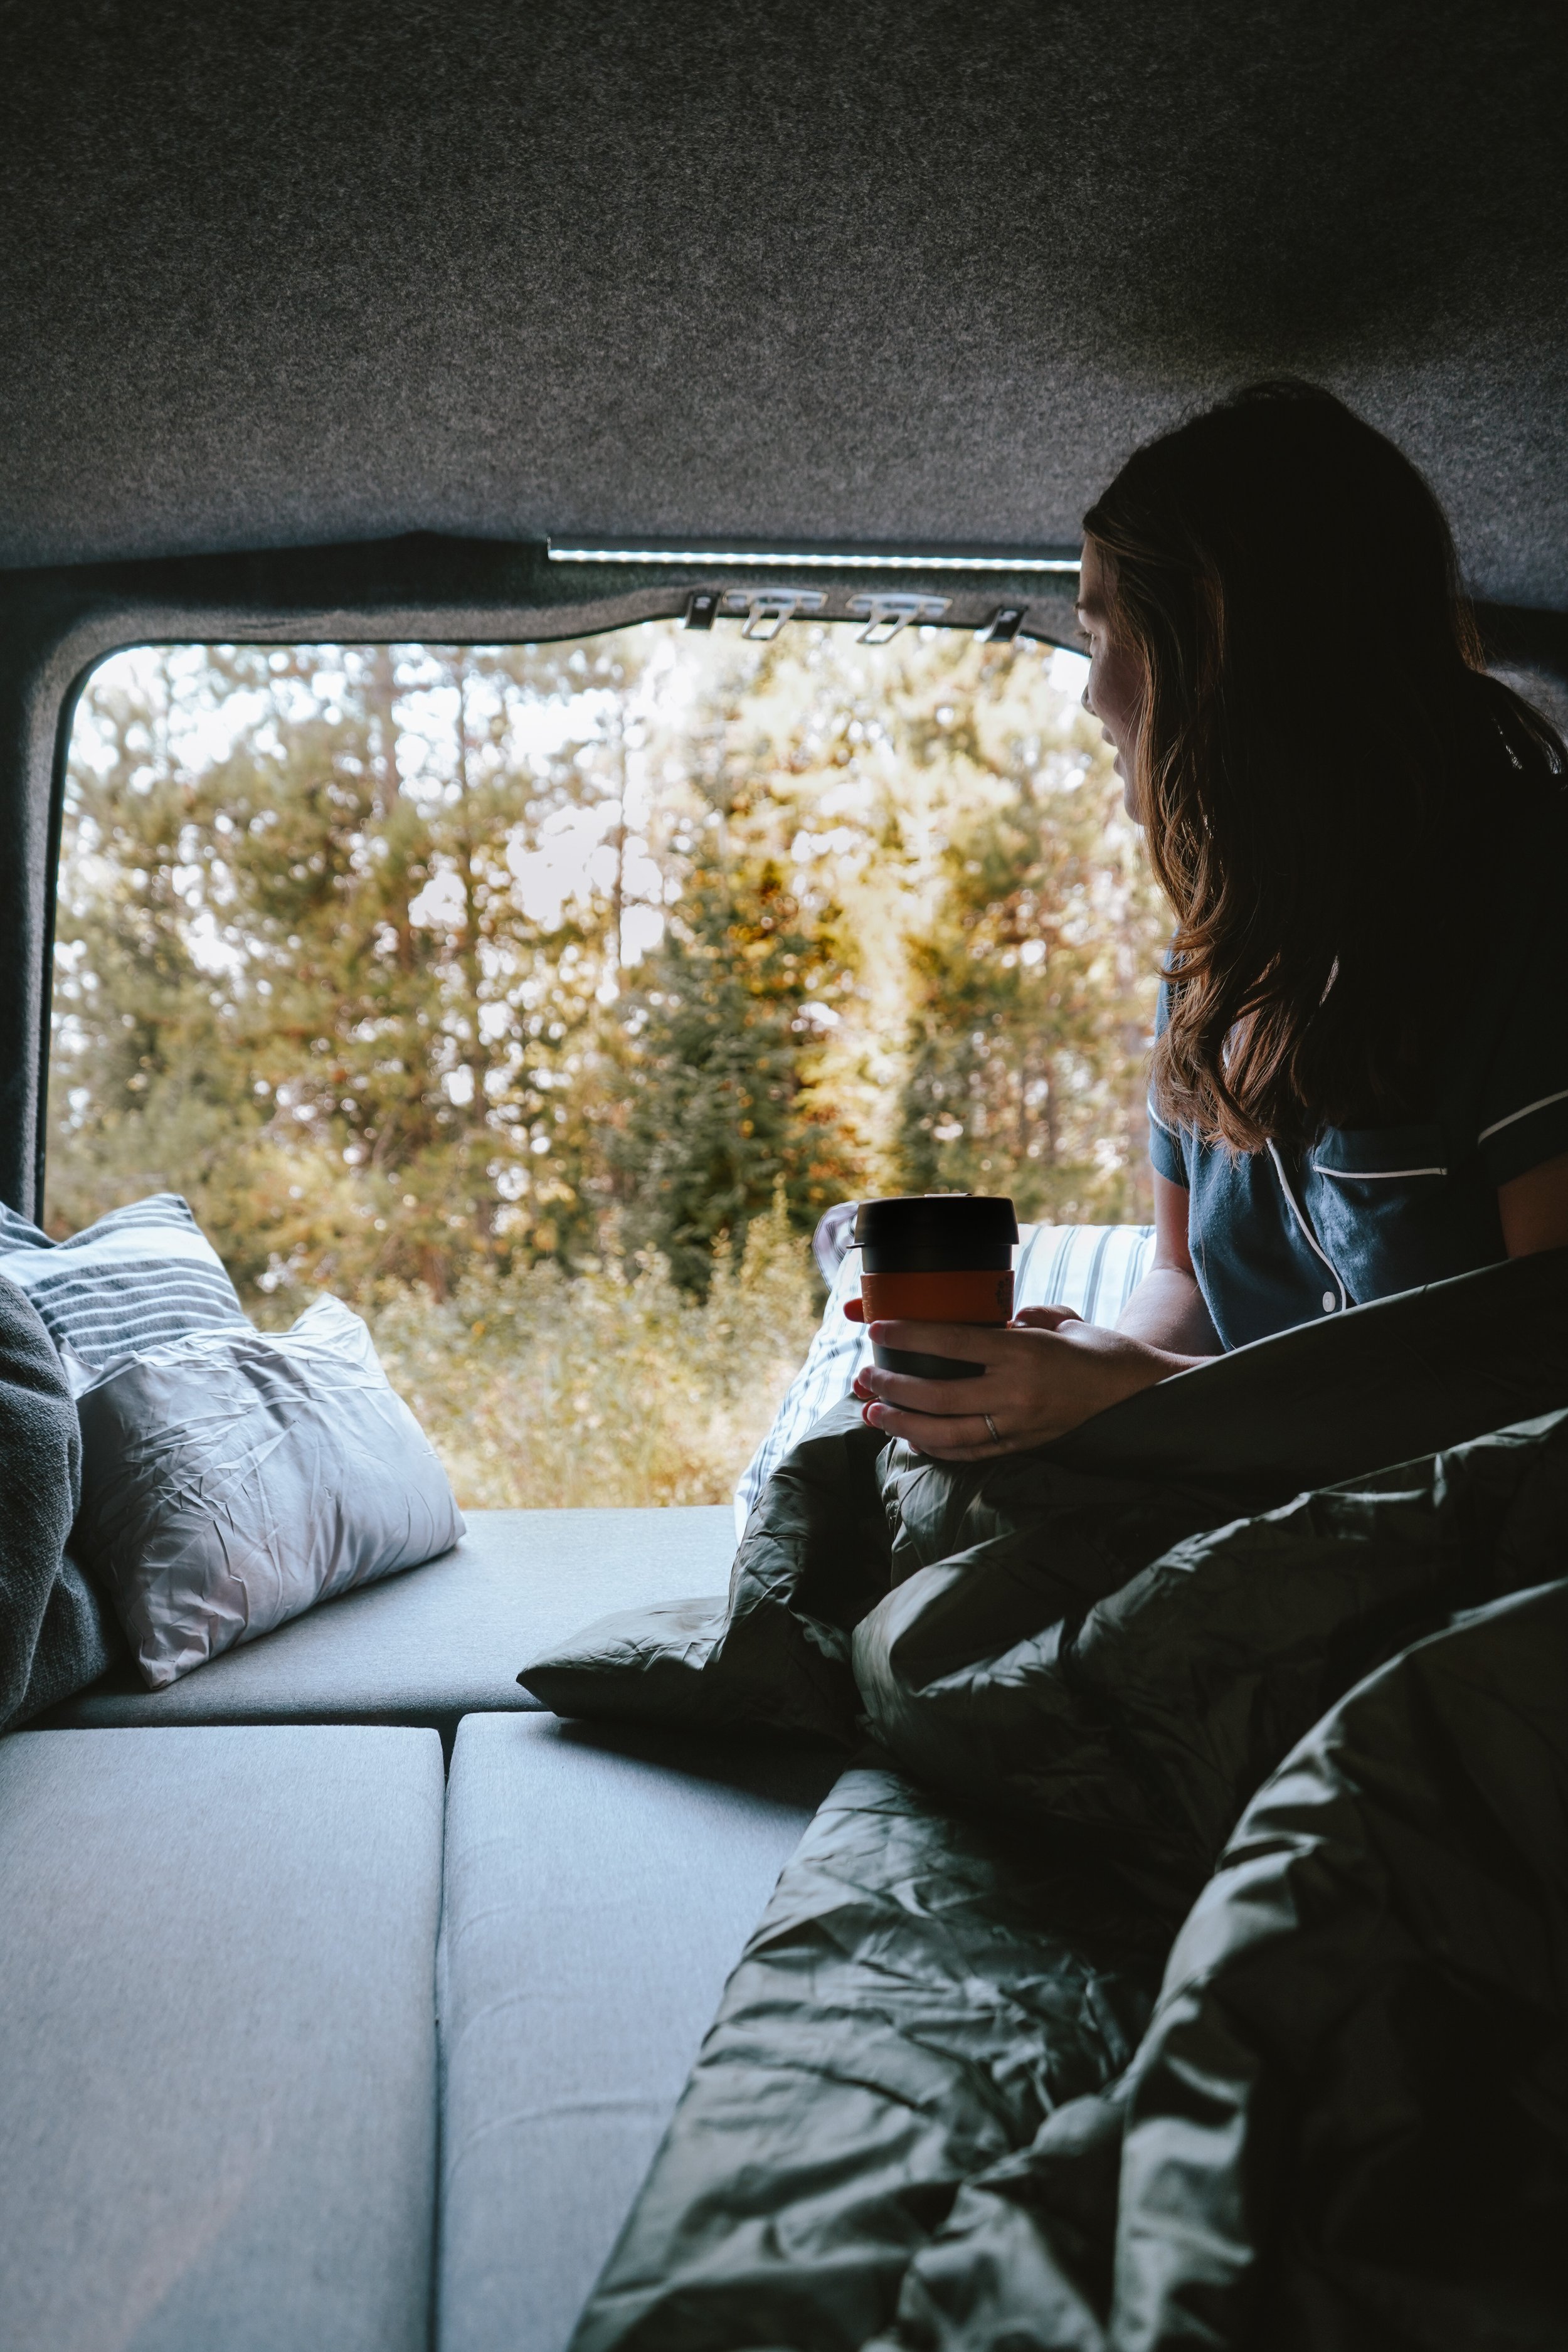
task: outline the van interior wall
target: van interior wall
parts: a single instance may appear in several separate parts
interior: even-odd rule
[[[0,476],[0,565],[28,566],[384,537],[416,530],[590,544],[584,534],[788,533],[787,543],[1044,546],[1075,541],[1084,506],[1136,442],[1240,383],[1289,371],[1326,382],[1411,451],[1446,500],[1478,592],[1499,603],[1568,607],[1568,468],[1558,427],[1568,289],[1568,19],[1555,0],[1343,0],[1259,8],[1254,0],[1108,0],[1089,13],[1067,0],[859,0],[853,9],[647,6],[646,1],[262,0],[255,6],[59,0],[6,11],[0,44],[0,444],[22,456]]]

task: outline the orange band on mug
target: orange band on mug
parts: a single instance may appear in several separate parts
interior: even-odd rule
[[[1009,1321],[1013,1313],[1014,1278],[1012,1272],[994,1269],[869,1274],[862,1271],[860,1294],[864,1321],[901,1318],[995,1326]]]

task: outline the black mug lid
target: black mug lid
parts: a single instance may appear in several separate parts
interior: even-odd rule
[[[1014,1201],[1010,1197],[960,1194],[897,1196],[860,1203],[856,1220],[855,1244],[874,1251],[890,1249],[947,1252],[954,1249],[1009,1247],[1019,1240]]]

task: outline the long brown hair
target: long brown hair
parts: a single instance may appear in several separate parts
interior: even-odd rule
[[[1549,724],[1486,670],[1444,512],[1413,464],[1328,393],[1291,382],[1258,385],[1135,453],[1084,520],[1106,562],[1110,631],[1141,659],[1145,692],[1131,789],[1157,875],[1173,907],[1169,1023],[1154,1051],[1153,1092],[1163,1117],[1239,1152],[1309,1139],[1323,1129],[1420,1117],[1432,1104],[1440,1011],[1462,991],[1488,882],[1524,803],[1563,782],[1564,747]]]

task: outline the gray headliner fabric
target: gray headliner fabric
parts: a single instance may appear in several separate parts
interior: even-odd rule
[[[501,536],[738,533],[848,541],[1055,543],[1072,537],[1088,498],[1135,441],[1236,380],[1291,367],[1331,382],[1426,463],[1454,512],[1470,575],[1496,601],[1568,604],[1568,462],[1560,431],[1568,257],[1568,22],[1554,0],[1320,0],[1110,1],[1089,14],[1063,0],[864,0],[854,9],[692,8],[636,1],[264,0],[253,6],[22,0],[0,18],[0,434],[13,457],[0,484],[0,562],[16,564],[385,535],[420,526]]]
[[[431,1726],[449,1739],[465,1713],[537,1708],[514,1678],[531,1657],[608,1611],[725,1589],[735,1543],[732,1515],[728,1506],[666,1508],[470,1512],[465,1538],[445,1557],[321,1606],[254,1643],[223,1654],[162,1692],[147,1692],[129,1666],[46,1717],[50,1727],[250,1722],[386,1722]]]
[[[0,1744],[0,2339],[22,2352],[420,2352],[426,2341],[435,2162],[434,1969],[443,1836],[440,1749],[428,1732],[314,1728],[18,1734]]]
[[[459,1727],[448,1790],[440,1970],[443,2074],[438,2336],[441,2352],[560,2352],[653,2156],[734,1962],[837,1767],[831,1758],[787,1749],[740,1752],[709,1744],[588,1731],[538,1717],[470,1717]]]

